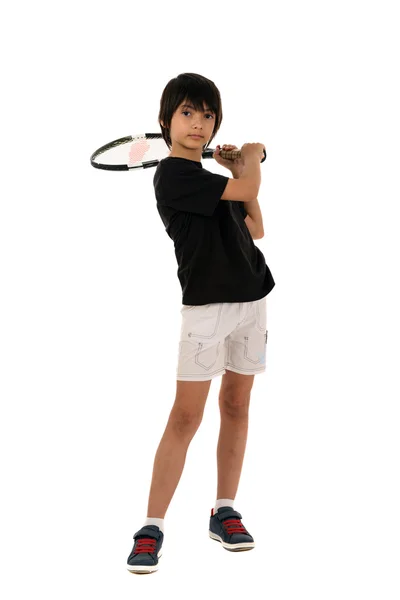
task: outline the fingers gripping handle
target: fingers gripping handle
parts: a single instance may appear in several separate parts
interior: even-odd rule
[[[225,151],[221,149],[220,151],[220,155],[223,159],[234,160],[241,157],[241,151],[239,150]],[[264,148],[264,156],[260,163],[263,163],[266,159],[266,152]]]

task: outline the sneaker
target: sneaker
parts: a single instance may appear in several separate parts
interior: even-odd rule
[[[132,550],[127,560],[127,569],[134,573],[150,573],[158,570],[158,560],[161,556],[161,549],[164,536],[162,531],[155,525],[148,525],[143,527],[134,534],[133,539],[136,540]]]
[[[224,506],[219,508],[214,515],[214,509],[211,509],[211,513],[209,531],[209,536],[213,539],[220,542],[224,548],[230,551],[240,551],[251,550],[256,546],[253,538],[241,523],[242,515],[228,506]]]

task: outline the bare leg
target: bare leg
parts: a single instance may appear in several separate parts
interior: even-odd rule
[[[217,499],[222,498],[235,499],[238,487],[242,469],[247,440],[249,407],[251,390],[254,382],[254,376],[238,374],[227,370],[222,379],[219,397],[219,403],[221,419],[220,430],[217,451],[218,477]]]
[[[224,498],[235,499],[241,474],[245,451],[247,441],[248,425],[248,416],[236,417],[232,417],[225,414],[221,415],[221,423],[217,451],[218,473],[218,479],[217,498]]]
[[[187,450],[191,440],[187,437],[181,437],[175,432],[171,426],[167,426],[156,453],[154,463],[151,487],[149,496],[147,516],[155,518],[164,518],[169,505],[181,477],[186,459]]]
[[[202,382],[187,382],[177,381],[177,395],[164,433],[155,456],[148,506],[147,517],[164,518],[181,477],[183,470],[189,445],[201,422],[211,382],[210,380]]]

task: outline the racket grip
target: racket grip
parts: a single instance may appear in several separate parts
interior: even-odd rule
[[[220,155],[223,159],[234,160],[241,157],[241,151],[239,150],[234,150],[228,151],[220,150]],[[261,163],[265,161],[266,157],[266,152],[264,148],[264,156],[262,160],[261,159]]]

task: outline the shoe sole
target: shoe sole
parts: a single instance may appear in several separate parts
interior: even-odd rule
[[[251,542],[245,543],[245,542],[237,544],[230,544],[226,542],[223,541],[221,537],[214,533],[210,531],[209,530],[209,534],[210,538],[221,543],[224,548],[230,551],[244,551],[253,549],[255,546],[255,542]]]
[[[142,574],[148,574],[154,572],[158,570],[158,562],[157,564],[152,566],[148,565],[131,565],[127,564],[127,570],[131,572],[131,573]],[[161,549],[158,555],[158,559],[161,558],[162,554]]]

